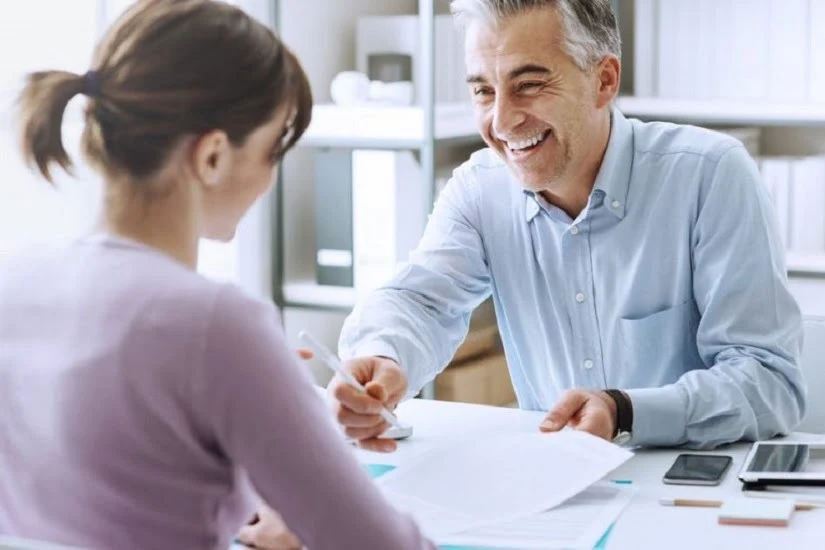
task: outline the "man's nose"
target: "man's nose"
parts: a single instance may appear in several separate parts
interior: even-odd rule
[[[505,94],[497,94],[495,100],[493,107],[493,131],[496,137],[500,139],[511,135],[512,131],[522,123],[526,117],[522,110]]]

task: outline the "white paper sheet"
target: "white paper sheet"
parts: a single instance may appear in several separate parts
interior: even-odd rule
[[[416,501],[424,508],[433,505],[476,520],[476,525],[486,525],[520,518],[548,510],[574,496],[601,479],[633,455],[627,450],[588,434],[571,430],[556,433],[518,433],[470,439],[425,454],[414,463],[400,467],[375,481],[385,492],[411,497],[409,513],[417,517],[428,517],[428,510],[416,511]],[[423,530],[445,535],[466,530],[467,525],[457,525],[452,529],[441,520],[431,528],[423,522]]]
[[[384,491],[385,496],[399,511],[411,515],[416,521],[426,536],[433,540],[437,540],[446,534],[473,528],[479,524],[477,519],[443,507],[406,495]]]
[[[631,486],[605,482],[599,482],[554,509],[509,521],[482,527],[439,539],[439,543],[444,544],[506,548],[554,550],[559,549],[593,549],[630,502],[637,490]]]

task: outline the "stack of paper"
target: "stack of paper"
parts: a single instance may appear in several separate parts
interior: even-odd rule
[[[555,434],[521,433],[477,438],[432,451],[411,464],[400,467],[376,480],[379,486],[396,506],[416,518],[425,533],[437,540],[460,533],[476,536],[476,529],[505,525],[510,521],[518,525],[532,524],[535,515],[547,511],[577,495],[600,480],[632,456],[628,451],[591,435],[573,430],[565,430]]]
[[[545,550],[566,549],[582,549],[593,550],[630,502],[637,490],[631,486],[605,482],[599,482],[551,510],[508,521],[485,526],[442,538],[438,543],[453,545],[498,548],[517,548],[521,550],[538,549]]]

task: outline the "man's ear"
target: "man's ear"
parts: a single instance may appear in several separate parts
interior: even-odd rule
[[[226,133],[220,130],[212,130],[196,139],[193,144],[191,158],[193,172],[198,180],[207,188],[214,188],[221,185],[230,169],[232,148]]]
[[[597,107],[601,108],[609,104],[615,99],[619,92],[621,77],[621,63],[615,55],[606,55],[595,67],[594,73],[597,80],[596,97]]]

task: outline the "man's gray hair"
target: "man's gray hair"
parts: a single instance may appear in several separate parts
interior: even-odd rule
[[[606,55],[611,54],[621,59],[621,41],[615,15],[608,0],[451,0],[451,10],[460,26],[465,27],[472,22],[496,23],[519,14],[542,8],[553,8],[558,10],[564,31],[564,43],[567,52],[581,70],[587,70]]]

